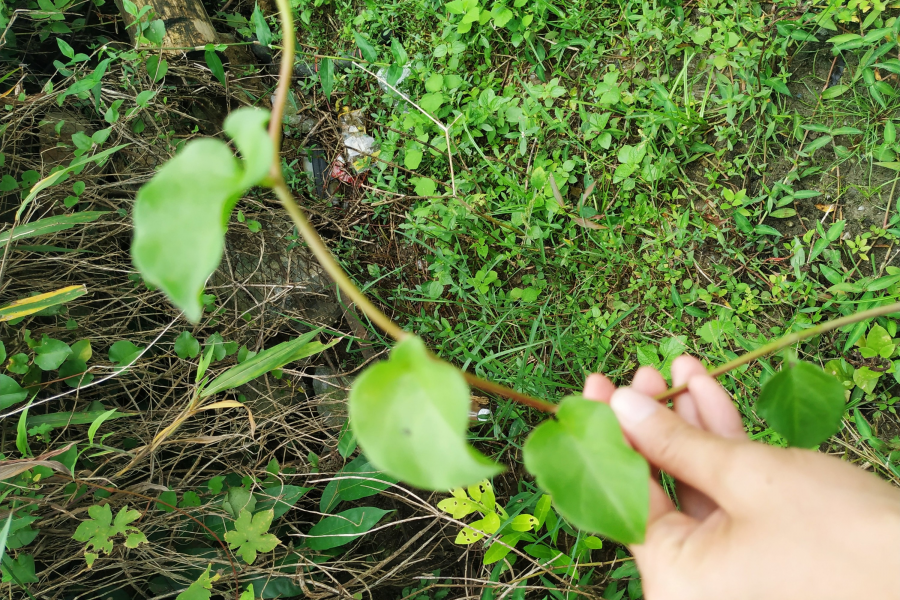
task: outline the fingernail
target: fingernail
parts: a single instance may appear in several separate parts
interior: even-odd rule
[[[616,390],[612,396],[610,405],[622,425],[627,426],[639,424],[660,408],[660,404],[651,398],[635,391],[627,387],[623,387]]]

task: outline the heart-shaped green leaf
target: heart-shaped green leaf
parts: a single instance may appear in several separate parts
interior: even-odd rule
[[[201,297],[204,284],[221,260],[227,222],[236,201],[248,188],[260,182],[266,176],[274,152],[271,141],[262,127],[268,118],[268,112],[249,108],[236,111],[226,119],[224,127],[246,159],[240,163],[223,141],[211,139],[202,139],[190,142],[181,153],[164,165],[156,175],[138,193],[134,210],[134,235],[132,255],[135,264],[147,282],[161,288],[192,322],[198,322],[203,312]]]
[[[563,399],[554,419],[546,421],[535,429],[526,441],[523,454],[526,468],[536,477],[538,485],[550,494],[559,513],[580,529],[600,534],[622,543],[639,543],[644,539],[649,507],[649,467],[645,459],[626,443],[615,415],[607,404],[586,400],[578,396],[570,396]]]
[[[416,487],[432,490],[444,490],[472,484],[501,472],[502,468],[466,444],[470,398],[469,389],[461,373],[453,367],[430,356],[421,338],[411,337],[399,343],[393,350],[389,360],[373,365],[361,374],[354,384],[349,397],[350,420],[360,445],[372,464],[385,473]]]
[[[787,439],[790,445],[807,448],[817,446],[839,430],[845,406],[844,388],[841,381],[809,363],[798,362],[793,364],[785,364],[781,371],[769,380],[762,389],[756,407],[757,412],[770,426]]]

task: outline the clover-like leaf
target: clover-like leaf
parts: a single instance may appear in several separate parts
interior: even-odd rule
[[[237,549],[237,552],[247,564],[252,564],[256,559],[258,552],[268,552],[274,549],[281,542],[275,535],[267,533],[274,517],[273,509],[261,511],[252,516],[245,508],[234,522],[235,529],[226,533],[225,538],[232,550]]]
[[[470,396],[468,387],[461,373],[455,368],[430,356],[420,337],[410,337],[397,344],[388,360],[375,364],[364,371],[353,385],[349,398],[350,421],[365,454],[378,469],[411,485],[430,490],[445,490],[474,483],[499,473],[502,468],[473,449],[466,441]]]
[[[160,170],[138,193],[134,210],[134,239],[132,245],[132,259],[147,282],[161,288],[192,322],[198,322],[203,312],[201,297],[205,282],[217,267],[222,257],[226,227],[232,210],[239,197],[250,187],[260,182],[266,175],[274,153],[272,144],[262,127],[268,117],[268,112],[249,108],[236,111],[225,120],[224,129],[234,140],[245,160],[238,161],[224,142],[209,138],[192,141]]]
[[[844,386],[837,378],[808,363],[798,362],[784,365],[781,371],[769,380],[762,389],[756,407],[758,413],[773,429],[786,438],[790,445],[807,448],[817,446],[839,430],[845,406]]]
[[[649,467],[645,459],[627,444],[615,415],[607,404],[586,400],[578,396],[568,396],[562,400],[554,420],[545,421],[532,432],[524,446],[525,467],[536,477],[538,485],[550,494],[559,513],[580,529],[604,535],[622,543],[638,543],[643,540],[649,511]]]

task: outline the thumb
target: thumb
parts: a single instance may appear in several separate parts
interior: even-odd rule
[[[624,386],[613,393],[610,404],[626,434],[636,450],[642,454],[650,463],[664,470],[677,479],[704,492],[724,508],[717,492],[734,466],[736,450],[741,442],[719,437],[694,427],[653,399]]]

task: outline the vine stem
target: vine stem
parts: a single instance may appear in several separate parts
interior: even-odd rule
[[[410,336],[371,302],[367,297],[354,283],[335,259],[296,201],[282,174],[280,153],[282,116],[290,87],[295,51],[293,16],[288,0],[276,0],[284,36],[279,75],[279,81],[272,107],[272,113],[268,131],[275,150],[269,177],[271,187],[315,257],[344,294],[349,298],[379,327],[397,342]],[[486,381],[469,372],[463,372],[466,381],[473,387],[511,399],[519,403],[549,413],[555,413],[557,406],[493,382]],[[446,135],[447,129],[440,125]]]
[[[900,312],[900,303],[893,303],[825,322],[802,331],[790,334],[760,347],[737,358],[707,371],[711,377],[716,378],[736,368],[809,338],[826,332],[869,319],[887,315],[893,313]],[[659,401],[667,400],[687,390],[687,384],[683,384],[667,390],[654,398]]]

